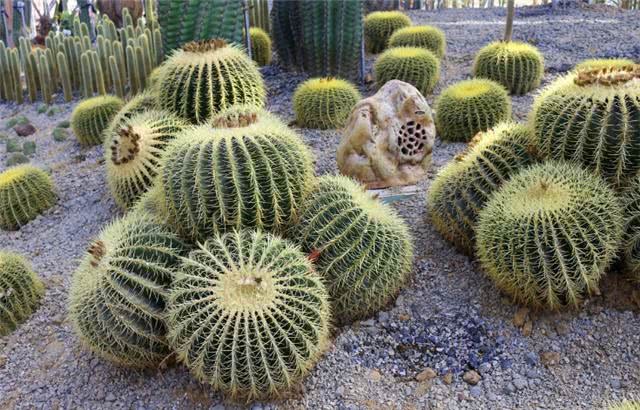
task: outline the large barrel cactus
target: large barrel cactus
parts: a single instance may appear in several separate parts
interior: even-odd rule
[[[180,261],[179,257],[187,251],[186,245],[171,231],[143,213],[131,214],[107,227],[91,245],[86,256],[73,276],[69,304],[69,313],[76,332],[84,344],[101,357],[121,365],[135,367],[155,367],[171,353],[166,339],[165,308],[169,290],[174,278],[174,273]]]
[[[512,123],[503,123],[484,133],[479,134],[477,139],[472,142],[465,153],[457,157],[443,168],[436,177],[428,193],[427,203],[432,223],[445,239],[455,245],[458,250],[472,256],[475,243],[474,233],[478,215],[492,195],[512,176],[537,160],[534,143],[531,132],[526,126]]]
[[[41,281],[31,269],[27,261],[21,256],[10,252],[0,251],[0,336],[4,336],[10,333],[21,323],[31,316],[36,309],[44,292],[44,287]]]
[[[389,47],[417,47],[426,48],[439,58],[443,58],[445,53],[446,45],[445,35],[443,31],[438,28],[431,26],[412,26],[399,29],[393,33],[389,40]]]
[[[636,176],[630,183],[629,186],[622,196],[624,209],[624,231],[623,254],[626,269],[633,279],[640,283],[640,177]]]
[[[302,246],[303,250],[309,253],[327,286],[332,299],[334,316],[337,322],[344,323],[371,315],[383,307],[394,298],[407,280],[412,264],[412,245],[408,228],[402,219],[389,207],[372,198],[360,185],[347,177],[322,177],[308,198],[301,216],[291,229],[290,237]]]
[[[414,47],[396,47],[386,51],[378,57],[374,64],[374,76],[378,87],[382,87],[387,82],[395,79],[406,82],[414,86],[425,96],[432,91],[438,81],[440,73],[440,62],[436,56],[427,49]]]
[[[158,101],[158,96],[154,92],[148,91],[143,91],[132,98],[127,102],[124,105],[111,120],[104,134],[105,138],[104,144],[105,150],[108,150],[111,145],[111,137],[116,130],[126,123],[126,121],[135,115],[150,110],[157,110],[159,106]]]
[[[573,72],[555,81],[535,100],[532,115],[533,124],[541,151],[552,158],[576,161],[600,174],[616,187],[621,187],[640,170],[640,65],[631,65],[620,68],[607,68]]]
[[[498,191],[480,213],[477,228],[477,241],[478,257],[484,270],[500,289],[512,296],[516,302],[528,305],[556,309],[564,307],[577,307],[583,298],[597,290],[599,281],[606,269],[616,256],[622,233],[622,209],[614,193],[602,179],[575,164],[550,161],[542,164],[531,166],[515,176]]]
[[[286,241],[265,233],[245,231],[235,231],[208,240],[186,258],[173,286],[169,308],[170,341],[180,360],[200,379],[234,398],[256,399],[278,395],[298,383],[312,367],[328,344],[330,311],[327,292],[306,256],[297,248]]]
[[[367,15],[364,20],[365,47],[368,52],[374,54],[380,53],[387,48],[389,40],[395,31],[405,27],[411,26],[411,21],[409,17],[398,11],[376,11]]]
[[[236,104],[254,104],[261,107],[265,102],[265,90],[264,83],[256,64],[242,50],[219,39],[187,43],[166,61],[158,82],[159,96],[159,103],[161,107],[195,123],[204,123],[219,111]]]
[[[13,230],[18,229],[35,218],[43,212],[53,206],[57,200],[57,196],[52,178],[44,170],[27,165],[21,165],[8,169],[0,174],[0,228],[7,230]]]
[[[298,86],[293,97],[293,107],[297,124],[302,127],[326,129],[343,127],[348,119],[352,109],[362,97],[356,87],[347,81],[333,78],[315,78],[306,81]]]
[[[80,144],[84,146],[90,146],[97,145],[103,142],[103,133],[108,128],[109,124],[113,118],[124,105],[124,103],[120,98],[113,96],[99,96],[87,99],[78,104],[74,110],[71,117],[71,125],[74,133]]]

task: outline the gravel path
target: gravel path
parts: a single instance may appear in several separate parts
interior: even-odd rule
[[[459,254],[431,228],[425,210],[425,194],[436,171],[462,149],[464,145],[437,143],[434,152],[434,166],[429,178],[418,186],[419,195],[395,205],[412,226],[416,250],[413,280],[390,307],[373,318],[339,330],[333,346],[298,391],[278,402],[253,404],[252,408],[401,409],[601,409],[606,402],[640,394],[640,292],[614,272],[604,280],[601,295],[588,301],[581,312],[550,314],[526,313],[501,296],[473,261]],[[120,215],[106,188],[101,148],[80,149],[72,135],[65,141],[55,142],[50,134],[57,123],[68,118],[74,105],[59,103],[60,112],[50,117],[37,112],[38,105],[0,105],[0,133],[15,138],[13,131],[3,131],[5,121],[18,113],[27,116],[39,131],[27,139],[38,143],[33,163],[51,169],[61,197],[55,207],[17,232],[0,232],[0,246],[27,255],[48,287],[43,305],[31,319],[12,334],[0,340],[0,408],[166,409],[226,408],[217,394],[195,381],[179,366],[160,371],[137,372],[115,367],[81,349],[66,317],[66,300],[70,277],[91,238],[109,221]],[[514,38],[534,42],[546,56],[545,84],[583,59],[596,56],[640,58],[640,14],[603,8],[562,10],[552,15],[546,7],[518,9]],[[468,77],[474,54],[481,46],[501,36],[504,10],[447,10],[436,13],[410,12],[415,24],[431,24],[441,27],[447,35],[448,48],[439,84],[429,103],[446,86]],[[291,96],[294,88],[305,76],[281,72],[276,66],[262,69],[269,87],[269,108],[291,122]],[[300,130],[316,154],[318,174],[336,173],[335,152],[341,135],[335,131]],[[513,98],[514,118],[525,120],[534,95]],[[473,368],[481,380],[475,386],[465,381],[465,372]],[[0,171],[8,155],[0,143]],[[372,85],[361,88],[365,96],[373,93]]]

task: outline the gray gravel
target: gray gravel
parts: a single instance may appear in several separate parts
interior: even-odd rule
[[[579,409],[603,408],[605,402],[640,394],[640,291],[614,272],[602,281],[602,295],[589,300],[580,312],[547,314],[522,311],[499,293],[473,261],[459,254],[432,229],[426,216],[424,195],[438,169],[464,148],[462,144],[437,143],[434,152],[434,167],[429,178],[417,186],[419,195],[395,205],[412,226],[416,251],[413,280],[394,303],[375,317],[337,331],[334,345],[296,393],[277,402],[252,404],[248,408],[379,409],[393,408],[474,409]],[[19,106],[0,105],[0,133],[15,137],[12,130],[2,131],[4,122],[16,114],[25,114],[39,131],[26,139],[37,143],[37,151],[31,162],[51,170],[61,197],[55,207],[17,232],[0,232],[0,246],[25,254],[46,283],[47,291],[42,307],[12,335],[0,339],[0,408],[111,408],[156,409],[229,408],[211,389],[194,381],[184,369],[175,366],[163,371],[136,372],[116,367],[81,349],[66,317],[66,297],[71,275],[91,238],[119,213],[106,188],[101,148],[81,149],[72,138],[57,143],[50,135],[55,124],[71,115],[72,104],[59,104],[62,111],[51,117],[36,112],[39,104]],[[550,14],[549,8],[520,8],[515,28],[515,38],[534,42],[545,55],[547,64],[546,83],[584,58],[599,56],[640,58],[640,14],[603,8],[569,9]],[[447,35],[448,49],[436,95],[446,86],[468,77],[473,57],[478,48],[501,35],[504,10],[448,10],[436,13],[410,12],[413,22],[440,26]],[[285,73],[275,66],[262,69],[269,87],[269,108],[291,122],[291,94],[304,75]],[[341,135],[335,131],[300,130],[316,154],[318,174],[336,173],[335,151]],[[514,118],[525,119],[534,95],[513,98]],[[471,369],[481,376],[476,386],[466,383],[462,377]],[[429,367],[436,373],[435,378],[416,376]],[[8,156],[0,143],[0,171]],[[373,93],[372,84],[361,88],[364,95]]]

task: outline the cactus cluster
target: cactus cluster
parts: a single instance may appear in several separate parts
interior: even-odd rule
[[[171,350],[166,339],[167,327],[165,321],[168,293],[181,257],[187,250],[186,245],[174,234],[151,218],[141,213],[131,214],[107,227],[91,245],[86,256],[73,276],[69,302],[69,314],[76,332],[84,344],[101,357],[119,364],[134,367],[154,367],[171,354]]]
[[[411,26],[399,29],[393,33],[389,40],[389,47],[415,47],[426,48],[439,58],[443,58],[445,53],[446,45],[445,35],[443,31],[433,26]]]
[[[480,213],[476,230],[478,258],[484,270],[498,287],[510,295],[519,303],[536,307],[554,309],[578,306],[582,298],[597,291],[599,280],[615,257],[622,232],[622,210],[614,193],[601,178],[581,168],[575,164],[550,161],[531,166],[512,178],[489,201]]]
[[[99,96],[90,98],[79,103],[74,110],[71,117],[71,126],[75,135],[82,146],[91,146],[101,144],[104,138],[103,134],[118,111],[124,106],[124,102],[118,97],[106,95],[108,96]]]
[[[298,86],[293,96],[293,107],[297,124],[302,127],[326,129],[331,128],[338,128],[344,126],[352,109],[361,98],[359,91],[350,83],[344,80],[332,78],[315,78],[306,81]]]
[[[299,219],[291,228],[290,235],[314,261],[314,265],[323,278],[332,300],[332,310],[336,321],[342,323],[365,317],[384,307],[399,291],[408,278],[411,269],[413,249],[408,228],[402,219],[389,207],[374,199],[358,184],[348,177],[320,177],[317,184],[309,195]]]
[[[591,69],[571,73],[554,81],[549,87],[536,98],[531,116],[536,137],[542,152],[552,158],[576,161],[600,174],[615,187],[623,187],[640,169],[640,85],[640,64],[617,68]]]
[[[170,299],[168,320],[170,327],[169,339],[179,358],[198,378],[233,398],[254,399],[277,395],[297,384],[316,362],[328,343],[329,331],[329,311],[328,295],[320,279],[314,272],[310,262],[300,250],[286,241],[265,233],[245,231],[234,231],[211,238],[190,253],[176,277]]]
[[[270,65],[272,56],[272,49],[271,40],[268,34],[263,30],[252,26],[249,31],[251,46],[251,55],[253,60],[260,66]]]
[[[196,124],[205,122],[218,112],[232,105],[239,104],[254,104],[262,108],[265,102],[265,90],[264,83],[256,64],[239,48],[220,39],[187,43],[166,61],[161,72],[158,85],[160,106]]]
[[[494,193],[516,173],[537,161],[535,145],[531,131],[524,125],[512,123],[503,123],[488,131],[480,134],[469,145],[467,151],[457,157],[439,172],[428,193],[427,204],[432,223],[445,239],[454,245],[460,251],[468,255],[473,255],[475,240],[475,229],[479,213]]]
[[[41,281],[31,269],[28,263],[22,256],[12,253],[4,251],[0,251],[0,336],[4,336],[15,330],[17,326],[31,316],[36,309],[40,300],[44,293],[44,287]]]
[[[488,130],[499,123],[511,119],[511,101],[507,92],[501,85],[490,80],[480,79],[471,79],[454,84],[443,91],[436,103],[436,115],[435,122],[438,134],[441,139],[449,141],[469,141],[479,132]]]
[[[474,62],[473,71],[475,77],[486,78],[500,83],[512,94],[523,95],[538,87],[544,74],[544,60],[542,55],[534,46],[525,43],[511,42],[494,42],[483,48],[477,54]]]
[[[115,129],[111,135],[104,137],[110,141],[108,150],[105,150],[105,159],[107,171],[107,180],[111,191],[117,203],[124,209],[131,207],[139,198],[152,185],[157,174],[161,158],[167,144],[177,136],[188,124],[171,113],[159,110],[151,110],[136,115],[124,121],[124,123]]]
[[[386,51],[377,58],[374,65],[374,76],[378,87],[380,87],[390,80],[396,79],[409,83],[418,89],[421,93],[425,95],[431,92],[435,86],[439,78],[440,72],[440,62],[436,56],[430,51],[424,48],[410,47],[396,47]]]
[[[52,178],[45,171],[28,165],[21,165],[8,169],[0,174],[0,228],[7,230],[14,230],[18,229],[54,205],[57,200],[57,196]]]
[[[389,40],[395,31],[405,27],[411,26],[411,21],[409,17],[398,11],[377,11],[369,14],[365,17],[364,22],[365,49],[369,53],[376,54],[382,52],[387,48]]]

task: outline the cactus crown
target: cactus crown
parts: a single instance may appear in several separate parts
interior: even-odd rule
[[[636,81],[640,80],[640,64],[636,65],[632,64],[630,65],[593,68],[578,70],[574,79],[574,83],[580,87],[584,87],[594,85],[607,86],[619,86],[635,80]]]
[[[488,81],[478,80],[471,80],[467,81],[463,81],[453,85],[449,89],[450,95],[455,98],[462,99],[471,98],[479,96],[488,92],[491,88],[492,83]]]
[[[634,64],[634,61],[629,59],[623,59],[611,58],[609,59],[588,59],[581,62],[574,67],[574,71],[579,71],[585,69],[592,69],[614,67],[618,67],[632,65]]]
[[[22,178],[27,174],[33,170],[33,167],[26,165],[22,165],[24,166],[19,166],[10,168],[4,172],[0,173],[0,189],[7,185],[15,183],[18,180]]]
[[[118,137],[113,139],[113,144],[111,150],[111,160],[114,165],[118,165],[125,164],[135,158],[140,151],[140,134],[135,132],[135,131],[131,125],[124,126],[118,132]]]
[[[226,40],[217,38],[218,39],[214,39],[195,41],[189,42],[183,45],[182,48],[183,51],[191,53],[203,53],[216,50],[221,49],[227,46],[228,44]]]
[[[275,120],[271,114],[263,109],[252,105],[235,105],[213,116],[211,120],[211,125],[215,128],[241,128],[248,127],[258,122],[258,121],[269,117]]]

